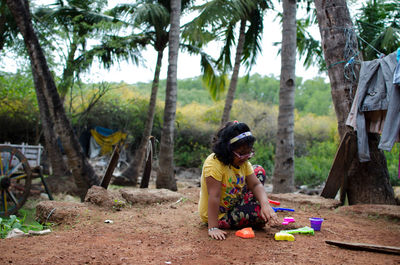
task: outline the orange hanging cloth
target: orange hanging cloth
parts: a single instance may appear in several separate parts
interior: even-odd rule
[[[235,235],[242,238],[254,238],[255,236],[253,229],[250,227],[246,227],[248,228],[244,228],[240,230],[236,231]]]

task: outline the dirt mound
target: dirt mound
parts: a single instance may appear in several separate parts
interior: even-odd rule
[[[309,195],[297,193],[284,193],[280,194],[270,194],[268,195],[270,199],[279,201],[282,203],[288,202],[293,204],[300,205],[310,205],[322,208],[331,209],[332,209],[336,208],[340,206],[340,201],[332,199],[327,199],[322,197],[318,195]]]
[[[120,192],[123,198],[128,202],[132,204],[148,204],[168,202],[172,201],[176,201],[183,196],[177,192],[175,192],[165,189],[121,189]]]
[[[36,207],[36,216],[38,220],[42,223],[47,223],[49,222],[57,224],[71,224],[88,209],[84,204],[80,203],[72,202],[50,201],[41,201]]]
[[[361,204],[359,205],[343,206],[339,208],[339,212],[349,213],[353,213],[362,215],[367,216],[386,217],[394,219],[400,221],[400,205],[387,205],[367,204]]]
[[[87,215],[91,210],[92,205],[102,208],[106,211],[118,211],[130,205],[136,204],[145,205],[168,202],[176,202],[184,196],[182,194],[165,189],[149,189],[127,188],[116,190],[107,190],[98,186],[93,186],[88,192],[85,198],[85,203],[73,202],[43,201],[38,204],[36,208],[36,215],[39,220],[44,223],[50,222],[58,224],[70,224],[72,223],[81,217]]]
[[[126,206],[127,202],[123,200],[123,198],[120,192],[116,190],[107,190],[102,187],[98,186],[92,186],[88,191],[88,192],[85,198],[85,202],[100,206],[101,207],[116,209],[118,209]]]

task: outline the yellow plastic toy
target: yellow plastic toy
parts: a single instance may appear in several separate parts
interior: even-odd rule
[[[295,241],[295,237],[291,234],[283,232],[279,232],[275,233],[275,237],[274,235],[275,240],[290,241]]]

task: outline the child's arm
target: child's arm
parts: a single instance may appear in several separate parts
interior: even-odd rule
[[[218,220],[219,208],[221,188],[221,182],[217,180],[210,176],[211,177],[206,177],[206,182],[208,194],[208,233],[210,237],[221,240],[225,239],[226,232],[222,230],[218,229]]]
[[[259,180],[255,175],[254,173],[246,177],[246,181],[249,188],[253,193],[259,202],[261,207],[261,211],[260,213],[263,219],[268,222],[272,220],[273,223],[278,224],[278,220],[277,216],[275,212],[269,204],[268,202],[268,198],[262,184]]]

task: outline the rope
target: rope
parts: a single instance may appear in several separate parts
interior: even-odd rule
[[[385,54],[383,54],[383,53],[378,50],[365,40],[360,36],[356,36],[365,43],[380,55],[380,57]]]

